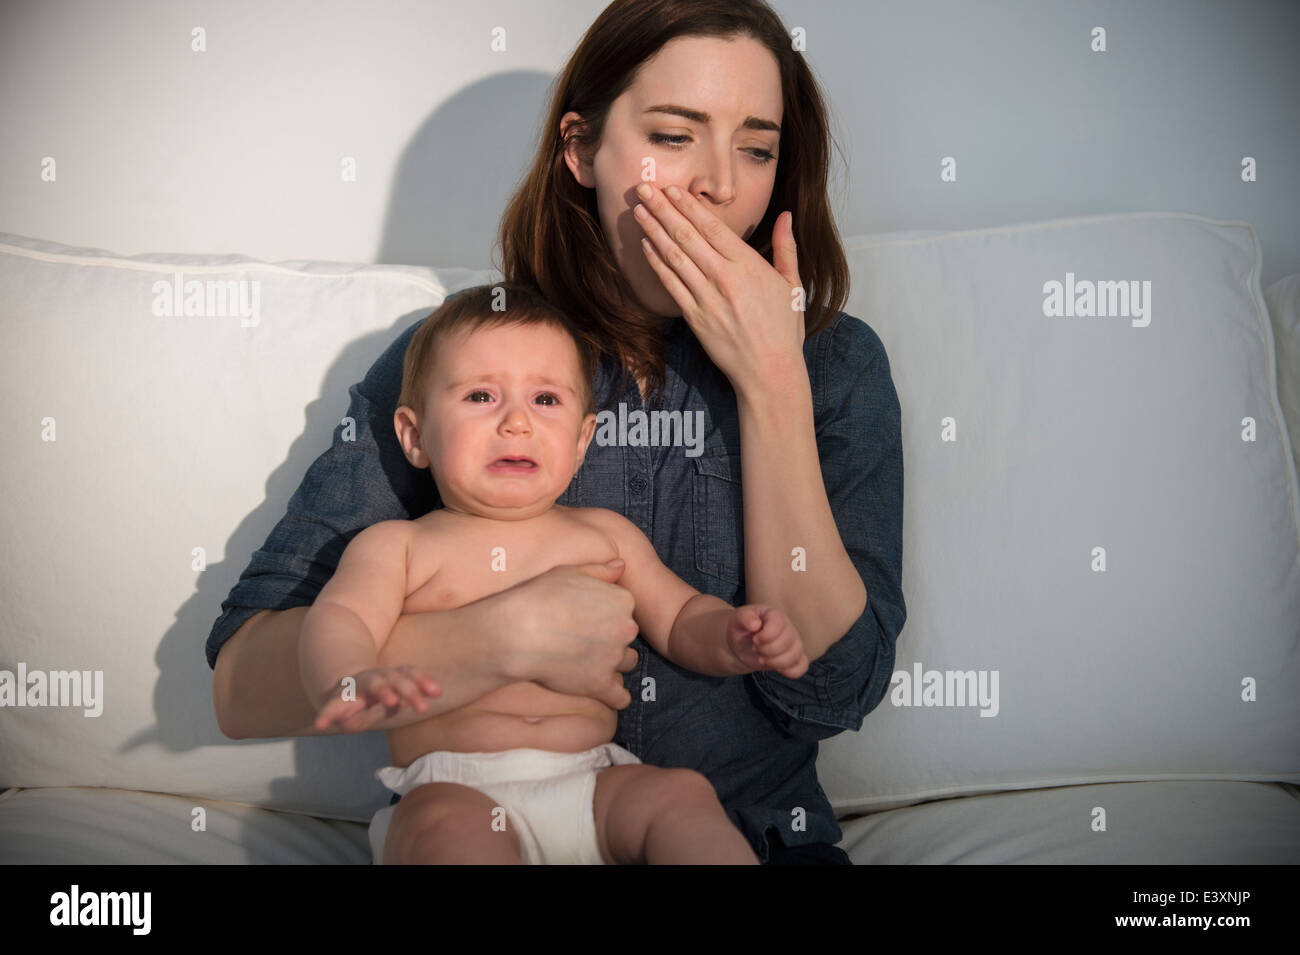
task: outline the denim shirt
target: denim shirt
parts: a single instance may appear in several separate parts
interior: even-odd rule
[[[897,638],[907,615],[901,588],[903,481],[900,409],[883,345],[868,325],[842,312],[831,326],[803,342],[814,402],[815,431],[824,484],[841,539],[867,590],[867,608],[851,628],[797,681],[767,671],[732,677],[703,676],[677,666],[636,637],[637,666],[623,677],[633,702],[619,713],[615,741],[652,766],[695,768],[711,780],[726,811],[766,863],[771,833],[788,846],[837,842],[843,836],[815,773],[818,741],[859,726],[889,689]],[[685,319],[675,319],[664,330],[667,367],[664,394],[649,410],[678,411],[705,425],[695,447],[636,441],[634,412],[647,410],[633,381],[621,396],[612,394],[619,369],[603,357],[594,382],[597,405],[615,415],[609,436],[628,415],[627,441],[602,443],[599,424],[582,465],[558,503],[574,507],[606,507],[625,515],[648,536],[662,561],[691,586],[736,605],[746,604],[739,420],[734,390],[706,356]],[[403,356],[419,321],[406,330],[349,391],[356,439],[342,441],[343,424],[335,428],[333,445],[312,464],[281,519],[227,597],[205,645],[210,667],[224,642],[256,611],[310,605],[335,570],[347,542],[363,528],[387,519],[414,519],[442,505],[430,472],[412,467],[401,452],[392,423],[401,383]]]

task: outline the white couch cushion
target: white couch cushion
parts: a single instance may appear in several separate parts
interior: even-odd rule
[[[383,734],[231,742],[216,727],[204,642],[229,589],[286,508],[286,502],[348,408],[348,390],[397,335],[457,288],[495,280],[494,272],[305,262],[266,264],[240,256],[151,255],[131,257],[0,234],[0,293],[6,333],[0,361],[5,506],[0,511],[0,669],[102,671],[102,714],[87,717],[81,707],[6,707],[0,710],[0,786],[90,786],[189,794],[364,821],[391,793],[372,777],[389,760]],[[166,314],[176,274],[197,285],[205,314]],[[215,314],[225,282],[242,282],[257,319]]]
[[[844,822],[842,846],[857,865],[925,864],[1005,865],[1215,865],[1300,864],[1300,801],[1280,784],[1209,781],[1170,781],[1077,786],[955,798],[877,813]]]
[[[1297,780],[1300,776],[1300,498],[1277,396],[1271,331],[1258,285],[1260,250],[1252,228],[1178,213],[1083,218],[916,238],[850,242],[854,292],[847,310],[870,324],[885,344],[901,404],[906,478],[903,583],[909,616],[897,646],[894,686],[861,728],[825,742],[818,766],[823,786],[839,811],[878,809],[964,793],[1113,781],[1170,779]],[[1046,316],[1047,283],[1139,280],[1140,299],[1123,317]],[[997,699],[985,707],[957,704],[958,680],[948,674],[968,673]]]
[[[154,793],[95,788],[14,789],[0,796],[0,865],[196,864],[370,864],[371,858],[366,826],[342,820],[324,820],[301,814],[271,811],[241,804]]]
[[[1300,862],[1300,800],[1277,784],[1194,781],[1175,781],[1083,786],[963,797],[881,812],[843,822],[845,849],[856,864],[1292,864]],[[0,796],[0,864],[370,864],[366,825],[209,800],[107,789],[43,789],[15,791]]]

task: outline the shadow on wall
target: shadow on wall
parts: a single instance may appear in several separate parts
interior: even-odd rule
[[[380,263],[440,267],[492,268],[498,224],[511,194],[524,175],[534,153],[554,77],[540,72],[512,72],[491,77],[468,87],[442,104],[428,117],[404,151],[395,174],[385,217],[383,239],[374,261]]]

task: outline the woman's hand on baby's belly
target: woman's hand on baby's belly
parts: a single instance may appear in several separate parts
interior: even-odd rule
[[[630,593],[616,583],[623,570],[605,564],[559,565],[501,593],[504,600],[493,608],[506,615],[499,629],[510,642],[501,660],[515,681],[533,681],[561,694],[580,696],[619,710],[632,701],[619,675],[636,667],[636,652],[629,647],[639,631],[633,615],[634,601]]]

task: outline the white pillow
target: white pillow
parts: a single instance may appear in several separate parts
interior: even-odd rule
[[[102,714],[85,717],[83,707],[6,707],[0,710],[0,786],[98,786],[203,796],[364,821],[392,795],[371,774],[389,761],[383,734],[232,742],[216,726],[204,642],[227,593],[284,510],[312,460],[331,445],[332,430],[347,409],[348,390],[395,338],[457,288],[496,280],[496,272],[300,262],[265,264],[240,256],[145,255],[128,258],[0,233],[0,302],[5,318],[5,347],[0,350],[4,506],[0,511],[0,671],[102,670]],[[215,294],[210,315],[162,315],[176,274]],[[247,305],[258,304],[256,320],[215,314],[226,281],[246,281]]]
[[[1129,780],[1177,779],[1300,780],[1300,495],[1274,382],[1272,337],[1258,283],[1260,250],[1249,225],[1158,213],[1089,217],[910,239],[850,240],[853,294],[846,311],[869,323],[884,342],[900,399],[905,466],[903,589],[909,614],[897,646],[894,686],[860,729],[824,743],[818,765],[823,786],[838,811],[863,811],[976,792]],[[1049,284],[1131,280],[1149,283],[1121,317],[1047,317]],[[988,706],[904,705],[903,691],[952,682],[952,693],[927,698],[955,704],[959,672],[986,683]]]

